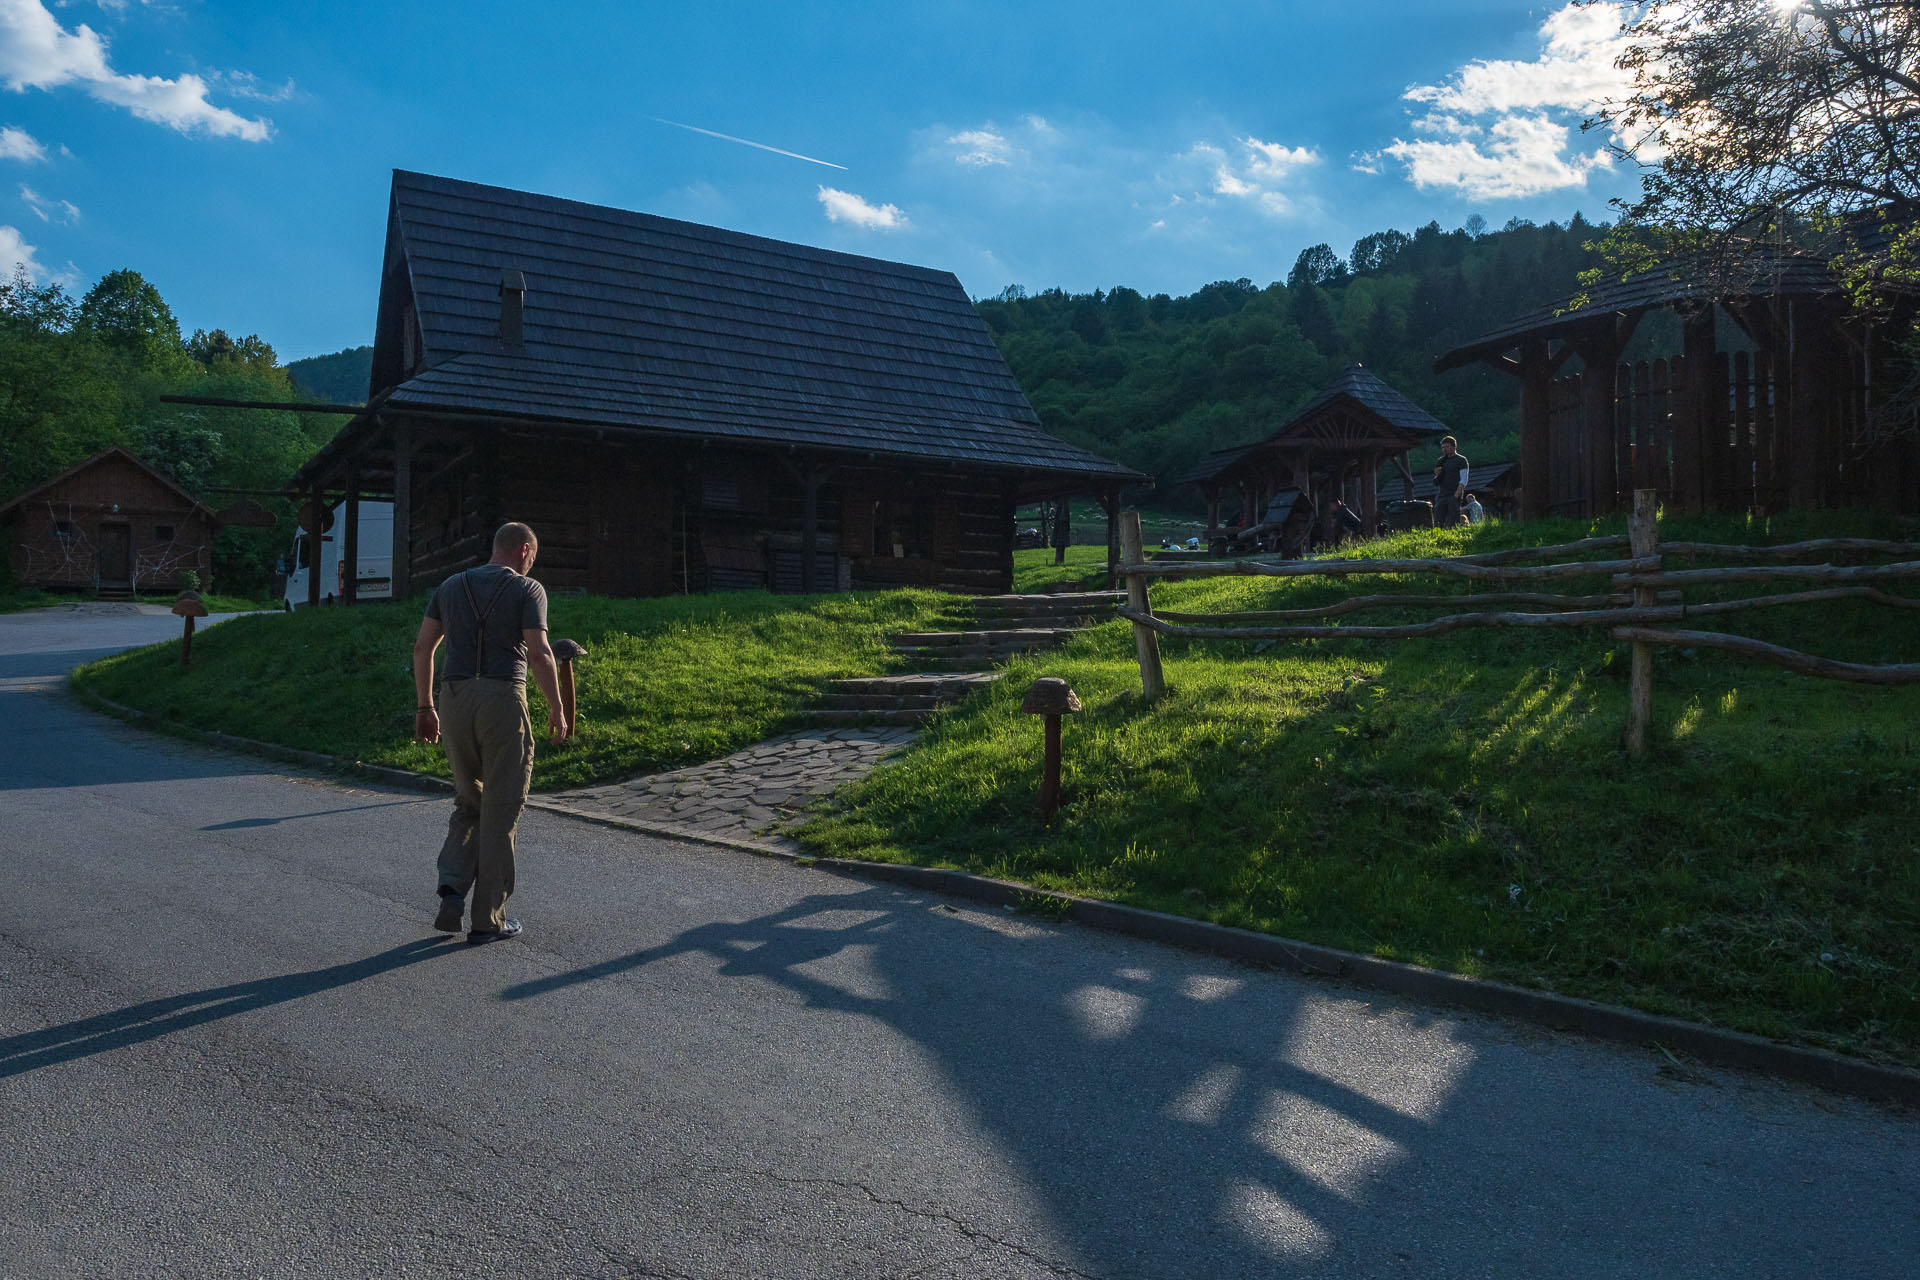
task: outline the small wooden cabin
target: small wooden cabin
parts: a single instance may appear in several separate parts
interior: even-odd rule
[[[1483,463],[1477,459],[1469,459],[1468,492],[1476,496],[1488,516],[1508,519],[1518,517],[1522,498],[1521,475],[1517,462],[1509,461]],[[1413,499],[1430,502],[1434,499],[1437,486],[1431,469],[1416,471],[1407,496]]]
[[[95,593],[107,598],[129,598],[140,592],[178,591],[183,571],[196,571],[203,588],[211,587],[211,548],[216,525],[215,512],[123,448],[115,447],[89,458],[0,508],[0,522],[11,529],[11,571],[16,584],[48,590]]]
[[[1416,446],[1447,434],[1447,427],[1357,362],[1337,374],[1316,397],[1268,437],[1256,443],[1213,452],[1182,479],[1197,484],[1207,502],[1209,540],[1222,530],[1223,502],[1242,528],[1260,522],[1277,494],[1293,489],[1305,496],[1325,542],[1333,539],[1337,500],[1356,511],[1367,534],[1379,530],[1378,471],[1391,462],[1405,471],[1405,455]]]
[[[948,273],[480,184],[399,171],[394,173],[368,404],[295,477],[294,487],[322,506],[346,496],[393,497],[395,594],[418,590],[487,558],[492,530],[510,518],[530,523],[541,542],[534,575],[552,588],[628,597],[752,588],[823,591],[917,585],[977,593],[1009,589],[1015,504],[1092,493],[1115,512],[1121,487],[1147,477],[1047,435],[957,278]],[[358,555],[351,525],[342,556]]]

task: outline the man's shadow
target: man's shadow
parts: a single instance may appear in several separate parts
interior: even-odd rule
[[[365,958],[309,971],[258,979],[184,994],[157,998],[110,1012],[0,1039],[0,1079],[148,1041],[217,1020],[341,987],[451,952],[441,937],[412,941]]]

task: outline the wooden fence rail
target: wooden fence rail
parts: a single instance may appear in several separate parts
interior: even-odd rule
[[[1154,564],[1144,561],[1137,513],[1123,513],[1120,529],[1128,598],[1115,612],[1133,624],[1144,695],[1151,701],[1165,691],[1158,637],[1198,640],[1410,640],[1474,628],[1606,628],[1610,637],[1633,646],[1626,748],[1635,755],[1643,751],[1651,712],[1651,646],[1680,645],[1731,652],[1809,676],[1880,685],[1920,684],[1920,664],[1862,664],[1832,660],[1737,635],[1673,628],[1684,620],[1851,598],[1904,609],[1920,608],[1920,601],[1869,585],[1920,578],[1920,557],[1883,564],[1768,564],[1673,570],[1664,567],[1669,557],[1772,561],[1817,554],[1920,556],[1920,544],[1851,538],[1822,539],[1773,547],[1659,541],[1654,490],[1636,490],[1630,534],[1459,558],[1268,562],[1245,560]],[[1614,589],[1602,595],[1498,590],[1475,595],[1375,594],[1282,610],[1216,613],[1154,613],[1148,592],[1152,581],[1225,576],[1341,578],[1418,573],[1498,583],[1608,575]],[[1462,608],[1471,609],[1419,622],[1384,625],[1316,625],[1307,621],[1384,608]],[[1781,582],[1817,583],[1812,589],[1688,603],[1683,588]],[[1628,559],[1564,560],[1560,557],[1625,547]],[[1485,605],[1534,606],[1531,611],[1475,609]]]

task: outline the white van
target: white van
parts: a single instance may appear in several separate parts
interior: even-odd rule
[[[360,501],[359,506],[357,585],[356,598],[361,601],[392,599],[393,506],[391,502]],[[343,592],[341,550],[344,544],[346,505],[343,501],[332,510],[333,522],[320,539],[320,600],[327,604],[336,603]],[[296,529],[293,547],[285,562],[288,566],[283,600],[286,610],[306,607],[308,600],[309,563],[308,538]]]

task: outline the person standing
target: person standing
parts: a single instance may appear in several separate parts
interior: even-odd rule
[[[518,936],[523,926],[503,911],[515,883],[515,831],[529,789],[535,746],[524,686],[529,665],[546,699],[551,740],[562,742],[570,731],[560,697],[555,660],[547,639],[547,599],[542,585],[526,576],[537,556],[537,539],[527,524],[505,523],[494,535],[490,562],[448,578],[432,593],[412,651],[416,698],[415,734],[421,741],[444,743],[455,789],[454,808],[438,862],[440,904],[434,925],[441,932],[458,933],[472,890],[470,944]],[[447,655],[435,695],[435,656],[444,639]]]
[[[1458,452],[1456,439],[1449,434],[1441,439],[1441,457],[1435,468],[1434,525],[1439,528],[1451,528],[1460,523],[1461,505],[1468,479],[1468,460]]]

